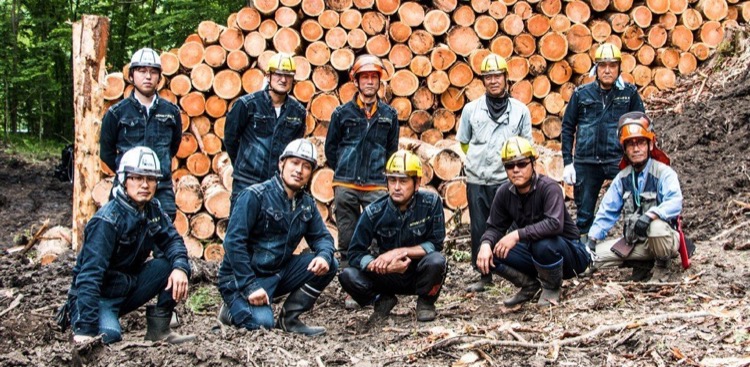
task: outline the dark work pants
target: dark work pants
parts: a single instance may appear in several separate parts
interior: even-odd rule
[[[341,187],[334,187],[335,194],[334,203],[335,206],[334,211],[338,233],[338,249],[342,259],[346,259],[349,245],[353,236],[354,231],[362,211],[366,206],[387,194],[386,190],[368,191],[361,191],[349,188]]]
[[[523,273],[535,278],[537,277],[537,271],[534,262],[543,266],[557,263],[561,258],[563,261],[563,278],[568,279],[584,272],[589,265],[590,261],[590,256],[578,239],[574,240],[564,238],[560,236],[556,236],[531,243],[520,242],[512,248],[506,260],[494,256],[495,270],[499,272],[501,267],[507,265]]]
[[[576,183],[574,189],[574,199],[577,209],[577,214],[576,224],[581,234],[587,234],[593,222],[596,209],[597,200],[604,181],[608,179],[613,179],[619,172],[618,162],[602,164],[574,163],[574,167],[576,172]]]
[[[343,289],[356,301],[362,306],[367,305],[374,301],[375,297],[380,294],[390,294],[417,295],[426,299],[430,302],[436,301],[443,283],[447,269],[447,260],[440,252],[432,252],[418,261],[412,261],[405,274],[386,274],[382,275],[372,272],[364,271],[351,267],[344,269],[339,276],[339,280]]]
[[[490,212],[490,208],[497,190],[501,184],[495,185],[482,185],[467,183],[467,190],[468,206],[470,218],[471,248],[471,264],[476,271],[477,267],[476,262],[481,243],[481,238],[486,230],[488,217]]]

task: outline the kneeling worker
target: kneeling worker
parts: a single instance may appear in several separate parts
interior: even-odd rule
[[[656,147],[655,136],[651,128],[651,120],[643,112],[631,112],[622,116],[619,122],[619,139],[623,147],[625,168],[619,172],[604,196],[589,233],[590,248],[595,248],[594,268],[623,265],[633,267],[633,280],[645,280],[651,268],[655,268],[649,282],[660,282],[668,280],[670,274],[668,265],[671,259],[679,256],[680,236],[673,226],[681,212],[683,199],[679,182],[676,172],[668,166],[668,157]],[[624,223],[623,239],[602,242],[611,228],[616,224],[621,215]]]
[[[442,201],[437,194],[426,191],[418,191],[422,175],[421,161],[415,154],[401,149],[392,155],[385,166],[388,195],[368,205],[357,223],[348,253],[349,266],[338,276],[342,287],[361,307],[374,302],[375,316],[386,317],[397,303],[396,294],[418,295],[416,312],[418,321],[430,321],[436,318],[435,304],[443,283],[447,267],[446,259],[441,253],[445,236],[445,227]],[[377,241],[377,249],[371,252],[370,246],[373,239]]]
[[[145,339],[153,341],[163,340],[175,344],[193,340],[195,336],[183,336],[171,331],[170,321],[176,303],[187,299],[190,269],[186,247],[158,200],[154,198],[162,172],[157,154],[148,147],[139,146],[128,150],[119,162],[114,198],[98,210],[86,226],[84,244],[77,258],[67,305],[62,312],[62,320],[71,320],[75,342],[82,343],[103,333],[103,343],[112,343],[122,340],[119,317],[133,311],[158,295],[157,304],[146,308],[147,328]],[[160,250],[162,256],[146,261],[151,252]]]
[[[510,182],[503,184],[497,191],[492,204],[486,230],[482,238],[477,264],[482,274],[489,274],[492,270],[521,289],[517,294],[502,302],[509,307],[531,300],[542,287],[542,292],[537,305],[546,306],[559,301],[563,279],[569,279],[585,271],[590,262],[590,256],[581,242],[578,230],[565,206],[563,192],[558,183],[548,177],[535,172],[534,164],[539,155],[529,141],[520,137],[514,137],[507,140],[501,149],[501,157]]]
[[[303,188],[309,183],[311,175],[317,164],[317,153],[313,144],[303,138],[291,141],[281,154],[278,165],[280,173],[265,182],[253,185],[239,192],[230,218],[224,243],[225,256],[219,270],[218,287],[224,302],[219,313],[219,320],[226,325],[233,325],[252,330],[262,328],[271,329],[274,325],[274,317],[270,302],[274,297],[289,294],[280,312],[276,327],[286,331],[312,336],[325,333],[325,328],[308,326],[298,319],[301,314],[312,309],[318,297],[335,276],[338,264],[333,257],[333,239],[326,227],[312,197],[304,192]],[[313,252],[293,255],[303,236]]]

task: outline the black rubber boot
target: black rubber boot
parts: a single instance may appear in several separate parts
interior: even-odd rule
[[[542,265],[534,262],[542,288],[542,293],[537,303],[540,306],[548,306],[554,303],[558,303],[560,298],[563,273],[563,259],[561,259],[557,262],[550,265]]]
[[[647,283],[660,283],[668,281],[671,274],[669,267],[671,259],[667,258],[668,259],[656,259],[653,273],[651,277]]]
[[[221,307],[217,316],[219,322],[225,325],[230,326],[232,325],[232,319],[230,311],[229,313],[229,308],[223,301]]]
[[[302,334],[308,336],[315,336],[324,334],[327,330],[322,327],[310,327],[303,323],[299,318],[301,314],[312,309],[318,297],[311,294],[320,294],[311,290],[311,293],[307,293],[306,288],[312,288],[305,284],[304,286],[292,292],[287,298],[281,309],[276,326],[284,331]]]
[[[388,294],[380,294],[374,303],[374,315],[382,317],[387,317],[398,302],[398,298],[394,295]]]
[[[171,330],[170,324],[172,317],[172,310],[165,308],[159,308],[155,306],[147,306],[146,310],[147,328],[145,339],[151,341],[165,341],[171,344],[179,344],[195,340],[195,335],[182,335]]]
[[[433,321],[436,317],[435,300],[424,297],[419,296],[417,300],[416,311],[417,317],[417,321],[422,322]]]
[[[654,260],[624,260],[622,266],[632,268],[632,272],[630,277],[628,279],[629,281],[638,282],[642,282],[648,280],[650,276],[651,271],[654,267]]]
[[[471,284],[467,286],[466,291],[469,292],[484,292],[487,286],[489,286],[492,282],[492,276],[491,274],[487,274],[485,275],[481,275],[481,276],[480,280]]]
[[[501,265],[498,274],[520,289],[513,297],[503,300],[504,305],[507,307],[511,307],[530,300],[534,297],[541,287],[539,281],[507,265]]]

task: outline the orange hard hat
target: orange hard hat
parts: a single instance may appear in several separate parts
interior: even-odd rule
[[[356,59],[350,71],[350,79],[355,80],[357,74],[364,72],[371,71],[375,71],[379,73],[381,80],[386,78],[386,73],[385,68],[381,60],[376,56],[369,54],[363,54]]]
[[[622,115],[618,123],[618,129],[619,141],[623,146],[626,140],[637,138],[645,138],[654,143],[655,139],[655,134],[653,130],[650,118],[645,113],[636,111]]]

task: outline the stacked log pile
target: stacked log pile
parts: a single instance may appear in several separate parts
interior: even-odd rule
[[[511,95],[526,104],[531,110],[534,142],[546,148],[537,168],[559,181],[563,177],[560,150],[561,119],[576,85],[593,80],[588,74],[598,43],[611,42],[623,48],[622,77],[638,86],[643,98],[674,87],[676,76],[693,73],[699,62],[707,59],[723,39],[724,28],[750,19],[750,3],[733,0],[648,0],[639,3],[632,0],[501,0],[435,0],[431,2],[383,0],[253,0],[253,5],[230,15],[226,22],[202,21],[181,47],[162,52],[163,75],[159,95],[179,105],[182,111],[183,141],[172,163],[178,210],[175,224],[188,243],[192,256],[221,260],[221,245],[227,225],[232,166],[222,146],[226,112],[237,97],[261,89],[266,63],[275,52],[294,53],[297,64],[296,82],[292,94],[308,108],[306,136],[319,148],[321,168],[312,175],[311,191],[323,216],[333,224],[332,170],[326,167],[322,148],[333,108],[352,99],[357,90],[346,74],[357,55],[368,52],[383,58],[388,74],[379,93],[398,111],[402,146],[412,147],[424,161],[426,189],[438,192],[444,197],[447,220],[455,215],[467,222],[465,184],[461,176],[464,156],[454,138],[464,105],[485,93],[478,71],[482,59],[492,51],[508,59]],[[105,98],[112,103],[132,92],[126,66],[121,73],[109,73]],[[106,201],[107,181],[103,181],[94,198],[100,204]]]

